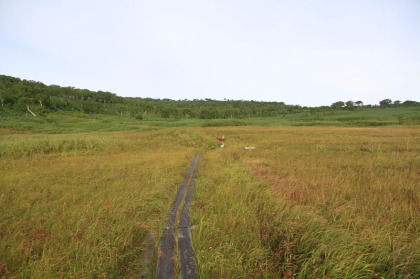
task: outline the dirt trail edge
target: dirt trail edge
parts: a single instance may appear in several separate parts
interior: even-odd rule
[[[199,278],[195,262],[195,256],[193,248],[190,229],[189,207],[193,197],[193,192],[195,185],[195,179],[201,156],[201,154],[196,154],[186,177],[184,180],[182,185],[172,206],[161,237],[158,253],[158,260],[155,278],[175,278],[175,266],[174,262],[175,256],[174,252],[175,246],[175,231],[177,223],[177,217],[180,213],[180,217],[178,227],[178,248],[179,262],[180,278]]]

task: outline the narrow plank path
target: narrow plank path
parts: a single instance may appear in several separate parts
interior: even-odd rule
[[[189,208],[191,202],[193,198],[193,193],[195,185],[195,179],[201,156],[201,154],[196,154],[190,168],[184,181],[178,192],[177,196],[170,210],[169,215],[160,240],[160,244],[158,252],[158,260],[156,272],[156,278],[175,278],[175,235],[177,229],[178,243],[179,271],[179,275],[181,279],[188,278],[199,278],[195,262],[195,256],[193,248],[190,229]]]

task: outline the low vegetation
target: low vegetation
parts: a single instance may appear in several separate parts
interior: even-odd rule
[[[0,277],[11,278],[94,278],[138,277],[144,269],[142,265],[142,244],[145,237],[158,235],[180,182],[184,177],[192,157],[205,141],[193,132],[186,136],[184,132],[177,130],[162,130],[158,132],[92,134],[86,135],[57,135],[23,134],[15,135],[3,129],[0,146],[1,153],[0,164],[1,175],[0,188]]]
[[[364,104],[360,101],[335,102],[329,106],[311,107],[302,107],[298,105],[289,105],[282,102],[271,102],[236,100],[227,100],[221,101],[209,99],[181,100],[119,97],[115,93],[100,91],[96,92],[88,90],[54,85],[47,86],[40,82],[24,80],[8,76],[0,75],[0,128],[7,128],[40,132],[58,132],[115,131],[142,129],[146,127],[177,126],[240,126],[244,125],[321,126],[363,126],[418,125],[420,121],[420,103],[408,100],[404,101],[384,99],[377,105]]]
[[[420,167],[420,130],[411,128],[255,128],[212,129],[214,135],[224,133],[227,139],[226,148],[205,154],[198,178],[194,204],[192,210],[192,223],[198,227],[192,233],[202,278],[394,278],[414,278],[420,274],[419,264],[420,260],[420,180],[418,175]],[[244,150],[247,145],[255,146],[256,150]]]
[[[150,235],[158,239],[170,206],[196,152],[205,150],[196,182],[195,199],[191,207],[192,233],[201,278],[414,278],[419,272],[420,248],[420,186],[418,174],[420,167],[420,129],[411,127],[378,128],[296,127],[245,127],[170,128],[149,131],[48,135],[1,130],[0,231],[0,276],[7,278],[105,278],[116,277],[133,278],[144,272],[144,239]],[[213,150],[222,134],[227,138],[225,148]],[[255,146],[255,150],[244,150],[248,145]],[[153,263],[148,267],[153,272]]]
[[[416,278],[420,272],[420,107],[418,102],[382,100],[378,106],[365,105],[360,101],[337,102],[328,107],[308,108],[269,102],[197,100],[189,101],[157,100],[145,98],[121,98],[112,93],[68,88],[4,76],[0,78],[0,278],[136,278],[149,269],[153,275],[158,243],[154,243],[154,258],[147,262],[145,240],[158,240],[170,206],[186,174],[194,154],[204,152],[196,181],[195,199],[191,206],[191,229],[201,278]],[[226,139],[225,148],[218,148],[218,138],[224,135]],[[253,150],[244,150],[245,146],[254,146]]]

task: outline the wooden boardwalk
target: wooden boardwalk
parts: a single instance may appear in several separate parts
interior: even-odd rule
[[[186,177],[171,208],[160,240],[160,244],[158,252],[158,260],[156,272],[156,278],[162,278],[166,279],[175,278],[175,237],[178,236],[178,243],[179,275],[181,279],[188,278],[199,278],[196,267],[195,258],[190,229],[189,207],[193,197],[193,193],[195,185],[195,179],[202,154],[196,154]]]

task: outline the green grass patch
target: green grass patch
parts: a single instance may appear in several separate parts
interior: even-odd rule
[[[377,108],[358,108],[354,110],[325,110],[315,109],[303,111],[285,113],[277,116],[269,117],[258,117],[235,119],[216,119],[212,120],[192,118],[162,118],[156,115],[147,114],[138,119],[129,114],[118,115],[88,114],[79,112],[63,111],[51,112],[37,117],[0,110],[0,128],[12,129],[22,131],[30,131],[38,133],[70,133],[103,132],[135,130],[147,130],[172,127],[195,127],[242,126],[246,125],[259,126],[361,126],[420,126],[420,109],[416,107],[396,108],[387,109]]]
[[[205,122],[202,126],[205,127],[211,127],[230,126],[246,126],[247,124],[243,121],[242,121],[230,119],[228,120],[217,120]]]

